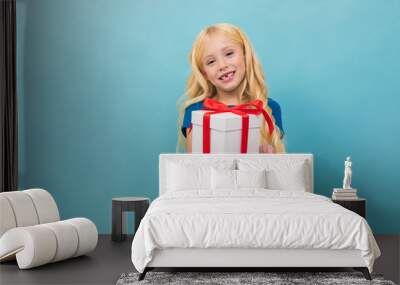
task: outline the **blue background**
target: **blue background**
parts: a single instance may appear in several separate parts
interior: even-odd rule
[[[332,189],[342,184],[344,159],[349,154],[353,160],[353,187],[358,188],[360,196],[367,198],[368,221],[376,234],[400,234],[400,197],[398,165],[400,161],[398,146],[400,130],[398,117],[400,104],[400,0],[350,0],[234,1],[166,1],[144,0],[140,1],[116,0],[17,0],[17,42],[20,172],[20,188],[41,187],[49,190],[58,202],[62,218],[84,216],[93,220],[102,234],[111,231],[111,198],[118,196],[147,196],[154,200],[158,192],[158,153],[175,152],[177,128],[176,100],[183,94],[190,69],[188,55],[193,41],[202,28],[213,23],[228,22],[238,26],[248,35],[265,70],[271,96],[281,104],[288,152],[315,154],[315,192],[330,196]]]

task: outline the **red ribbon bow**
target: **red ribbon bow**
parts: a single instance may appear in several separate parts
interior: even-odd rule
[[[249,114],[258,115],[262,114],[268,124],[270,136],[274,129],[274,125],[272,119],[263,107],[263,102],[260,100],[255,100],[247,103],[241,104],[235,106],[230,108],[225,104],[218,101],[212,99],[206,98],[203,104],[205,110],[210,110],[210,112],[205,113],[203,117],[203,153],[210,153],[210,116],[214,114],[229,112],[242,116],[242,123],[241,146],[241,153],[247,153],[248,138],[249,124]]]

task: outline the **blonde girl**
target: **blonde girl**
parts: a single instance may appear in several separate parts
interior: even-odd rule
[[[177,151],[186,150],[189,154],[191,150],[191,111],[203,109],[203,102],[206,97],[219,101],[229,106],[245,103],[258,99],[263,101],[265,109],[272,118],[275,126],[271,136],[264,118],[261,130],[260,152],[277,153],[285,153],[285,147],[282,139],[284,134],[281,117],[281,109],[277,102],[269,98],[262,68],[245,34],[238,28],[230,24],[222,23],[209,26],[202,30],[194,42],[189,57],[192,70],[187,82],[187,91],[178,101],[180,108],[178,123],[178,140]]]

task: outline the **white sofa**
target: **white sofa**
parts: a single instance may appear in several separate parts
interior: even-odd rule
[[[0,262],[16,259],[20,269],[26,269],[83,255],[95,249],[98,239],[98,234],[97,229],[94,223],[88,219],[84,218],[76,218],[60,221],[59,211],[54,199],[48,191],[41,189],[28,189],[30,190],[6,192],[0,193]]]

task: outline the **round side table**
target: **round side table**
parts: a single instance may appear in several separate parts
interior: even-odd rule
[[[126,239],[126,212],[130,211],[135,213],[135,218],[134,233],[138,229],[140,222],[144,216],[149,206],[149,199],[144,197],[120,197],[112,199],[112,241],[122,241]]]

